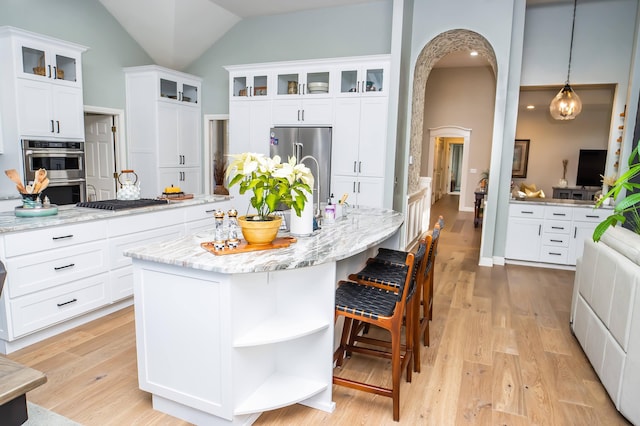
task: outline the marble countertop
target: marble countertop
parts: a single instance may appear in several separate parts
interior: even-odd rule
[[[47,227],[58,226],[73,223],[104,219],[151,212],[166,209],[177,208],[226,200],[231,197],[216,195],[202,195],[189,200],[171,201],[166,204],[138,208],[118,210],[113,211],[100,209],[75,207],[75,205],[58,206],[58,214],[52,216],[38,217],[16,217],[14,211],[10,211],[0,212],[0,234],[5,233],[28,230]],[[18,206],[22,202],[16,199]]]
[[[385,240],[398,231],[404,220],[404,216],[400,213],[391,210],[367,208],[350,209],[347,216],[339,219],[332,224],[324,224],[322,228],[314,232],[311,236],[297,237],[297,241],[286,248],[231,254],[219,256],[209,252],[200,246],[201,242],[209,242],[213,240],[213,229],[194,234],[175,240],[154,243],[124,251],[124,255],[137,259],[223,273],[247,273],[291,269],[316,265],[328,262],[341,260],[363,251]],[[281,232],[279,236],[288,235]]]
[[[591,207],[595,208],[595,202],[590,200],[557,199],[549,198],[525,198],[523,199],[511,199],[509,203],[518,204],[529,204],[550,205],[569,206],[567,205],[584,206]],[[613,206],[604,206],[604,205],[597,208],[608,209],[613,209]]]

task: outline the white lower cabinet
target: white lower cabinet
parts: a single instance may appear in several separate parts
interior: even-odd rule
[[[372,178],[352,176],[337,176],[333,175],[331,182],[332,191],[338,199],[344,194],[348,194],[347,203],[351,206],[383,207],[384,198],[384,178]]]
[[[575,205],[563,206],[531,202],[510,204],[505,253],[505,258],[515,260],[547,263],[561,265],[575,265],[577,259],[581,256],[585,239],[590,239],[596,226],[609,215],[610,210],[596,209],[592,207]]]
[[[232,206],[232,201],[222,201],[214,203],[201,204],[105,219],[0,235],[0,257],[6,266],[7,277],[0,302],[0,353],[21,348],[20,342],[28,340],[29,344],[39,340],[31,335],[41,331],[44,339],[50,327],[64,327],[63,322],[97,311],[130,299],[133,293],[132,259],[121,255],[125,249],[162,240],[169,240],[182,237],[186,233],[213,227],[212,211],[219,208],[228,211]]]

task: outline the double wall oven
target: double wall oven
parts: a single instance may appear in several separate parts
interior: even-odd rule
[[[86,182],[84,142],[56,141],[45,141],[23,140],[22,144],[24,160],[25,181],[32,182],[38,169],[43,168],[47,170],[47,176],[50,181],[49,186],[44,190],[44,195],[48,196],[52,203],[60,205],[82,202],[86,201]]]

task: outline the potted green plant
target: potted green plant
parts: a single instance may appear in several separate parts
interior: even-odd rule
[[[613,197],[615,204],[612,214],[608,217],[595,228],[593,235],[593,240],[598,242],[604,233],[610,226],[614,226],[618,223],[624,224],[627,223],[629,229],[640,236],[640,183],[631,181],[640,175],[640,160],[639,145],[634,148],[628,160],[629,169],[621,175],[609,189],[607,193],[596,203],[596,207],[600,207],[609,197]],[[617,199],[623,189],[626,190],[626,196],[621,199]]]
[[[299,217],[307,201],[307,194],[311,194],[314,180],[309,168],[302,164],[297,164],[296,157],[290,157],[287,162],[282,163],[279,156],[269,157],[259,154],[246,152],[241,154],[232,155],[233,160],[228,166],[226,174],[229,179],[229,187],[239,185],[240,195],[251,192],[250,204],[257,211],[256,215],[239,216],[238,221],[246,240],[251,244],[264,244],[264,242],[253,242],[251,237],[246,238],[249,233],[248,228],[275,226],[275,231],[269,243],[276,237],[282,218],[271,214],[281,205],[291,208]]]

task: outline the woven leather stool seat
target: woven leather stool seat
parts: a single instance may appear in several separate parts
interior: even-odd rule
[[[336,309],[345,312],[369,318],[376,319],[380,317],[387,317],[392,315],[397,299],[397,294],[391,291],[371,286],[348,281],[343,281],[336,291],[335,302]]]

